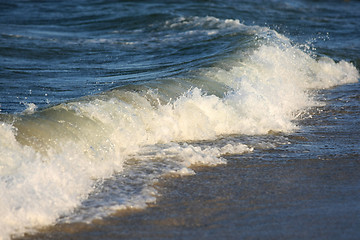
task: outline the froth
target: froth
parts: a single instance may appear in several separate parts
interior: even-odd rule
[[[92,191],[93,179],[111,175],[113,168],[113,163],[105,165],[98,162],[90,162],[84,152],[78,150],[79,146],[68,143],[63,145],[64,150],[60,152],[49,150],[46,156],[40,154],[30,147],[21,145],[15,140],[14,131],[8,125],[2,124],[0,132],[6,136],[6,144],[1,143],[1,147],[0,180],[0,189],[2,193],[0,197],[0,211],[1,217],[0,221],[1,237],[6,238],[12,234],[32,230],[30,228],[53,223],[60,216],[69,212],[81,203],[87,196]]]
[[[61,216],[70,214],[93,190],[96,179],[107,178],[133,165],[130,161],[136,159],[145,170],[136,175],[145,182],[140,185],[144,187],[138,194],[125,199],[121,197],[121,203],[112,203],[104,202],[101,211],[114,211],[123,207],[136,206],[145,207],[147,202],[154,200],[151,184],[155,179],[164,174],[174,174],[179,175],[194,174],[190,167],[195,164],[208,165],[225,164],[224,155],[252,151],[251,147],[235,142],[228,142],[223,145],[201,147],[190,142],[202,140],[210,140],[233,134],[266,134],[270,131],[290,132],[297,128],[293,121],[303,111],[317,103],[310,95],[312,89],[326,88],[358,81],[359,73],[352,64],[342,61],[337,63],[328,58],[315,59],[294,46],[287,38],[265,28],[247,27],[236,20],[222,20],[209,17],[188,19],[167,23],[169,28],[185,27],[190,24],[192,32],[197,25],[201,30],[206,25],[209,31],[228,29],[246,28],[259,34],[260,47],[250,52],[241,51],[215,66],[197,71],[192,77],[194,85],[184,92],[177,92],[176,84],[167,87],[172,89],[165,94],[161,93],[161,88],[149,90],[145,87],[137,91],[118,89],[90,98],[62,104],[36,113],[34,106],[29,106],[29,111],[12,124],[0,124],[0,153],[2,157],[0,161],[0,216],[1,237],[8,238],[13,233],[22,233],[30,228],[53,223]],[[216,95],[206,92],[207,82],[214,82],[228,90]],[[155,161],[160,162],[154,174],[149,176],[146,169],[153,166]],[[96,210],[88,219],[99,216]]]
[[[14,129],[6,124],[1,124],[1,131],[2,135],[7,137],[7,144],[2,144],[1,179],[0,189],[2,193],[0,200],[0,205],[2,237],[6,238],[15,233],[19,234],[25,231],[32,231],[32,228],[54,223],[61,216],[68,215],[85,200],[94,189],[95,179],[110,177],[114,172],[120,172],[123,168],[124,164],[128,166],[134,158],[141,162],[137,169],[145,168],[134,175],[142,186],[140,193],[128,195],[129,187],[125,188],[127,194],[120,194],[116,202],[97,202],[96,207],[87,209],[81,217],[77,215],[64,219],[70,221],[90,221],[96,218],[104,216],[117,210],[129,207],[134,208],[144,208],[148,202],[155,201],[156,192],[151,185],[155,179],[162,175],[167,174],[183,175],[194,174],[190,167],[194,165],[214,165],[227,163],[221,156],[225,154],[241,153],[253,150],[242,144],[236,143],[229,143],[223,146],[203,148],[189,144],[181,144],[173,143],[162,145],[156,145],[138,146],[138,151],[117,159],[104,159],[104,154],[96,159],[88,154],[88,146],[82,146],[81,143],[75,141],[62,144],[62,151],[50,149],[46,155],[41,155],[29,146],[22,146],[15,139]],[[153,169],[156,158],[164,162],[158,170]],[[92,149],[101,155],[102,149]],[[120,142],[125,143],[127,135]],[[153,174],[148,173],[153,170]]]

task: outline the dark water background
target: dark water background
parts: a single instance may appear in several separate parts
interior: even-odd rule
[[[63,1],[59,2],[49,1],[22,1],[2,2],[0,19],[1,29],[1,80],[0,84],[1,108],[3,112],[18,112],[25,109],[24,103],[34,103],[40,107],[107,90],[130,83],[143,82],[174,75],[207,65],[218,56],[232,50],[232,43],[236,38],[228,42],[228,38],[209,41],[205,43],[177,41],[172,39],[164,44],[159,40],[171,32],[161,29],[165,21],[175,17],[192,16],[204,17],[210,16],[222,19],[237,19],[248,25],[268,26],[289,37],[299,44],[309,44],[316,49],[317,54],[323,54],[337,60],[353,61],[359,67],[359,1],[340,1],[186,1],[182,2],[172,1],[159,2],[155,1]]]
[[[281,1],[90,1],[0,1],[0,119],[7,122],[22,115],[25,109],[31,114],[35,112],[35,124],[48,115],[36,112],[68,101],[76,102],[86,96],[93,96],[115,89],[154,89],[168,82],[181,85],[185,90],[195,82],[194,72],[222,64],[230,68],[224,60],[233,58],[233,52],[257,48],[256,38],[250,34],[239,33],[231,28],[223,30],[217,20],[236,19],[247,26],[267,27],[288,38],[301,49],[316,59],[326,55],[337,62],[345,60],[360,69],[360,1],[309,1],[303,0]],[[360,238],[360,119],[360,84],[356,82],[327,89],[319,88],[311,91],[324,105],[309,108],[293,121],[299,128],[291,132],[270,132],[266,134],[234,134],[204,141],[206,146],[216,146],[224,141],[240,142],[249,146],[265,142],[275,146],[267,148],[254,148],[253,152],[226,155],[227,164],[214,166],[193,166],[196,175],[180,176],[156,175],[154,181],[147,165],[138,171],[150,172],[151,185],[156,189],[156,201],[148,201],[145,208],[131,207],[89,222],[83,220],[84,213],[113,199],[122,198],[115,194],[125,188],[131,196],[139,191],[138,182],[120,171],[93,189],[102,192],[106,197],[90,196],[80,208],[86,209],[78,214],[80,221],[58,221],[36,227],[37,233],[20,236],[24,239],[356,239]],[[209,87],[203,82],[194,84],[220,96],[227,90]],[[174,90],[173,98],[183,94]],[[221,29],[212,36],[209,31]],[[14,120],[16,128],[21,129],[21,125]]]

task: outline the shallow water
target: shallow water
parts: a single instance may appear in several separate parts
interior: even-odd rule
[[[16,1],[10,4],[1,3],[0,27],[0,110],[0,191],[1,239],[20,237],[49,239],[77,238],[217,238],[295,238],[350,239],[358,237],[359,213],[358,140],[359,92],[359,1],[302,1],[187,2],[183,3],[94,1],[86,4],[82,1],[46,2]]]

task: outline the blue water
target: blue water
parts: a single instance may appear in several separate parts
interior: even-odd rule
[[[25,108],[24,103],[32,102],[41,107],[59,103],[70,99],[103,91],[130,83],[145,82],[179,74],[211,64],[220,55],[221,57],[234,50],[242,39],[239,35],[232,36],[231,32],[215,38],[208,36],[195,36],[187,38],[180,33],[189,30],[212,29],[213,26],[184,26],[173,29],[166,28],[166,22],[181,17],[204,17],[209,16],[221,19],[236,19],[248,25],[268,26],[289,37],[299,44],[308,44],[315,48],[318,55],[324,54],[336,60],[347,60],[359,65],[359,47],[358,2],[329,1],[270,1],[228,2],[224,3],[214,2],[205,3],[189,2],[182,3],[140,2],[116,2],[98,1],[92,2],[62,1],[61,3],[28,1],[20,2],[15,1],[11,3],[1,3],[1,108],[3,112],[19,112]]]
[[[178,237],[176,225],[184,217],[181,208],[173,210],[165,207],[175,199],[200,209],[202,196],[193,195],[200,200],[196,204],[187,198],[189,192],[205,193],[209,185],[213,187],[212,196],[216,198],[218,189],[225,189],[229,197],[228,208],[219,207],[219,213],[225,216],[213,236],[223,237],[219,232],[228,231],[230,239],[238,236],[254,238],[269,234],[273,236],[304,237],[335,236],[356,239],[359,208],[358,200],[359,178],[354,170],[359,168],[358,120],[359,115],[360,21],[360,1],[183,1],[72,1],[16,1],[0,3],[0,155],[0,233],[0,240],[40,231],[48,238],[62,238],[74,231],[84,232],[82,225],[96,226],[90,230],[92,238],[112,238],[104,231],[114,225],[105,221],[113,214],[131,214],[117,220],[114,229],[132,230],[124,219],[137,219],[137,209],[141,211],[140,219],[151,216],[162,218],[171,212],[174,225],[159,224],[167,229],[169,236]],[[272,215],[277,219],[290,219],[285,207],[304,210],[297,218],[302,223],[309,221],[301,197],[303,192],[315,208],[324,203],[327,215],[319,210],[318,219],[306,235],[296,234],[305,231],[291,218],[282,231],[264,228],[272,220],[265,213],[274,207],[282,209]],[[338,215],[354,220],[345,236],[340,234],[347,222],[329,223],[340,232],[329,231],[323,220]],[[165,186],[181,186],[175,175],[194,183],[199,189],[188,186],[174,194]],[[248,202],[238,199],[249,194],[259,197],[259,212],[249,210]],[[194,226],[204,212],[200,210],[185,218]],[[211,229],[194,229],[185,236],[205,236]],[[245,228],[247,221],[253,221],[252,231],[234,231],[236,223]],[[281,193],[291,187],[299,189],[284,202]],[[331,176],[328,182],[313,182],[318,173]],[[259,182],[263,177],[275,194],[260,195],[268,189]],[[283,180],[281,189],[272,189],[280,175]],[[325,204],[315,192],[319,187],[326,197]],[[96,223],[97,219],[106,222],[103,231]],[[330,184],[339,184],[333,192],[326,190]],[[207,175],[224,180],[208,182]],[[153,225],[149,231],[154,237],[157,230]],[[243,218],[242,212],[247,212],[250,218]],[[298,171],[291,180],[287,175]],[[244,187],[240,182],[246,183],[244,190],[231,194]],[[160,209],[155,214],[150,205]],[[308,170],[319,167],[319,173]],[[337,196],[345,193],[343,202]],[[238,182],[233,186],[224,182]],[[295,204],[288,199],[299,199]],[[131,238],[140,238],[134,232]],[[339,174],[336,180],[331,173]],[[50,235],[53,230],[60,235]],[[305,189],[310,185],[311,194]],[[272,198],[280,201],[277,206]],[[146,224],[138,227],[146,230]],[[85,233],[78,238],[89,237]]]

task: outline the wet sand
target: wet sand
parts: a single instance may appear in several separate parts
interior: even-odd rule
[[[229,164],[212,168],[200,168],[196,169],[198,175],[162,180],[159,184],[158,188],[162,195],[156,204],[150,206],[144,210],[135,210],[123,211],[106,219],[89,224],[74,224],[57,226],[33,236],[25,237],[25,239],[358,239],[360,235],[360,178],[359,174],[360,166],[359,162],[352,159],[335,158],[331,159],[303,159],[291,158],[288,150],[278,149],[264,154],[264,152],[228,158]]]

